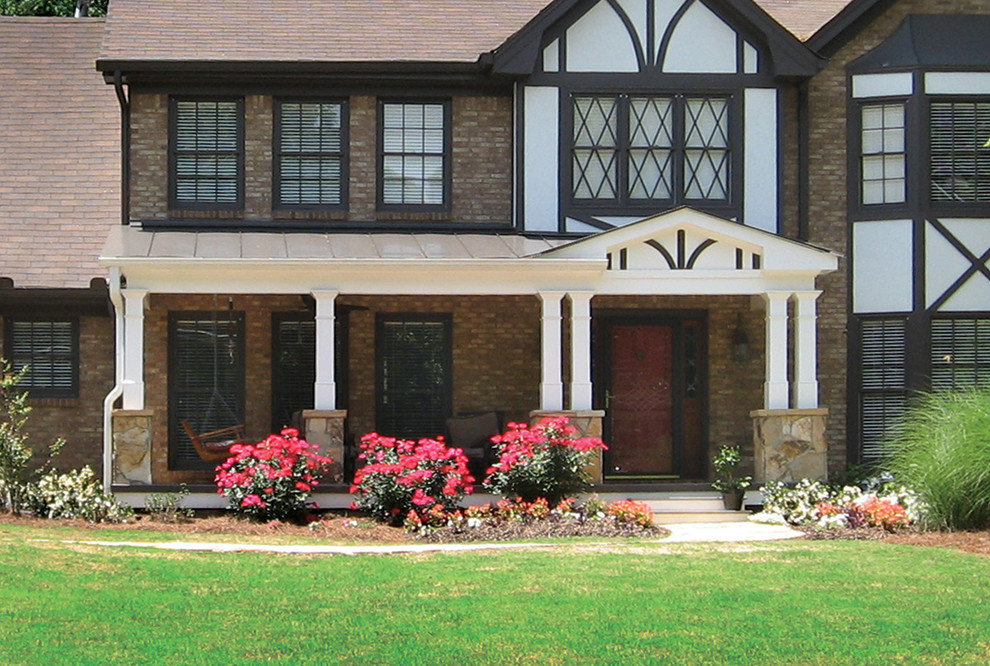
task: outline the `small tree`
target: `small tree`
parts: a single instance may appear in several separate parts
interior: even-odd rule
[[[19,515],[25,504],[25,495],[27,491],[29,471],[28,466],[32,456],[32,449],[28,446],[26,433],[23,431],[32,408],[27,404],[28,394],[18,388],[27,370],[27,366],[15,373],[7,360],[0,359],[0,424],[0,510]],[[64,443],[60,438],[50,446],[51,456],[55,455]]]
[[[22,506],[27,478],[27,467],[33,451],[28,447],[23,429],[31,409],[27,402],[27,393],[19,390],[18,386],[27,368],[15,373],[8,362],[4,361],[0,367],[0,406],[3,412],[0,424],[0,509],[19,515]]]

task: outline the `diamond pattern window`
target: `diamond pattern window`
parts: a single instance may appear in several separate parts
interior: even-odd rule
[[[651,202],[680,203],[690,201],[708,201],[728,203],[731,191],[730,101],[725,97],[646,96],[626,95],[577,95],[573,97],[572,136],[572,198],[575,203],[647,204]]]

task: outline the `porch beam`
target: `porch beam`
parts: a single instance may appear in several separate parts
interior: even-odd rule
[[[561,301],[565,292],[539,292],[542,306],[541,319],[541,377],[540,406],[541,410],[563,410],[563,388],[561,366]]]
[[[122,393],[122,406],[124,410],[143,410],[145,406],[144,359],[144,311],[146,298],[149,292],[142,289],[121,289],[124,302],[123,376],[121,381]]]
[[[310,292],[316,303],[315,328],[316,346],[314,400],[314,410],[336,410],[335,355],[335,300],[340,292],[331,290],[318,290]]]
[[[591,311],[590,304],[594,293],[588,292],[570,292],[568,296],[571,303],[571,361],[570,410],[592,410],[591,357]]]
[[[795,324],[794,357],[794,407],[798,409],[810,409],[818,407],[818,389],[817,370],[816,301],[822,291],[803,291],[793,293]]]
[[[788,301],[791,292],[765,292],[762,296],[766,307],[765,366],[764,403],[765,409],[787,409],[789,405],[788,354]]]

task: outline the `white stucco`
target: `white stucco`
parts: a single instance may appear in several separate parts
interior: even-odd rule
[[[738,70],[737,61],[737,44],[735,31],[717,16],[701,2],[694,2],[683,15],[673,31],[662,69],[669,73],[734,73]]]
[[[565,67],[568,72],[639,72],[639,66],[633,42],[630,38],[629,32],[619,16],[605,0],[600,0],[596,5],[567,29]]]
[[[925,74],[925,93],[932,95],[983,95],[990,94],[990,73],[984,72],[930,72]]]
[[[908,96],[913,94],[913,74],[909,72],[900,72],[898,73],[866,74],[852,76],[852,82],[853,98],[859,98],[894,96]]]
[[[908,220],[889,220],[872,222],[855,222],[853,229],[853,311],[858,314],[882,312],[906,312],[912,310],[913,298],[913,259],[912,222]]]
[[[773,89],[745,89],[744,98],[743,220],[746,225],[776,233],[778,227],[778,110],[777,91]]]
[[[926,247],[926,305],[930,306],[971,267],[972,263],[937,230],[930,225],[926,225],[925,235]],[[990,280],[980,273],[976,273],[960,286],[938,309],[944,312],[984,311],[990,308]],[[990,247],[990,219],[941,219],[941,224],[973,255],[980,258]]]
[[[523,216],[525,229],[535,231],[556,231],[558,208],[558,175],[559,93],[557,88],[528,86],[523,89],[524,113],[523,130],[524,134],[523,175]]]

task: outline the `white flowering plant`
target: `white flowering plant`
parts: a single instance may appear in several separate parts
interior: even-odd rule
[[[113,497],[104,493],[103,486],[89,465],[80,469],[62,473],[52,470],[43,475],[37,482],[28,485],[26,495],[26,505],[35,515],[51,519],[82,519],[95,523],[105,522],[112,523],[125,522],[133,516],[133,510]]]

